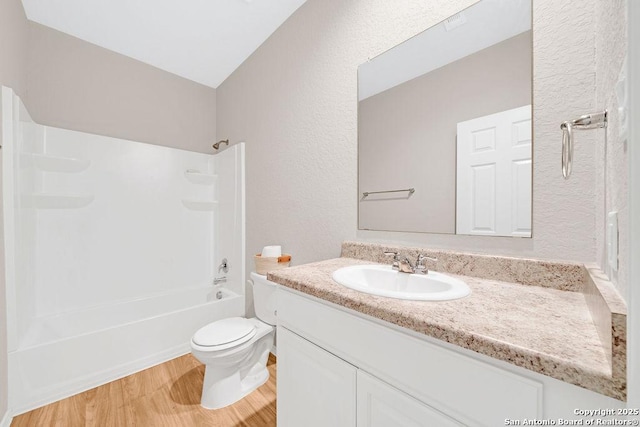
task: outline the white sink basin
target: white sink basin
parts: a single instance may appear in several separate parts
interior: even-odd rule
[[[342,285],[355,290],[375,295],[408,300],[439,301],[457,299],[469,295],[471,291],[467,284],[460,280],[441,273],[431,271],[427,275],[402,273],[393,270],[391,266],[379,265],[358,265],[341,268],[335,271],[332,276],[335,281]]]

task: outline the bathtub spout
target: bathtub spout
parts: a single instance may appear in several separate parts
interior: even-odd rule
[[[223,298],[223,292],[218,288],[221,286],[220,283],[226,283],[227,279],[226,280],[226,276],[221,276],[213,279],[213,285],[216,289],[217,287],[216,298],[219,300]]]

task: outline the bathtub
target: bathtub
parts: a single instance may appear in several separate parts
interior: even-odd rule
[[[9,353],[9,368],[10,406],[16,415],[128,375],[189,352],[189,341],[195,331],[207,323],[227,317],[244,315],[245,305],[243,296],[222,288],[222,299],[217,300],[211,285],[111,304],[35,319],[19,343],[17,350]]]

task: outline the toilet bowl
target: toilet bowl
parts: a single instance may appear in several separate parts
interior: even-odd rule
[[[275,292],[277,285],[266,280],[266,276],[250,273],[253,283],[256,318],[248,318],[236,317],[223,319],[209,324],[199,329],[192,338],[191,343],[192,354],[205,366],[205,375],[201,400],[201,405],[208,409],[218,409],[234,403],[246,396],[268,380],[269,374],[266,364],[274,342],[274,327],[276,320],[275,309]]]

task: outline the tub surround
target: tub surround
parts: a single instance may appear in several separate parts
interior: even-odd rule
[[[620,400],[626,400],[626,306],[613,287],[597,270],[578,264],[496,257],[345,241],[342,248],[342,257],[270,272],[267,279],[321,299],[429,336]],[[434,302],[398,300],[366,294],[341,286],[332,280],[331,274],[340,267],[375,262],[388,264],[389,260],[382,252],[392,250],[413,258],[418,252],[437,257],[438,261],[430,268],[465,280],[473,292],[470,296],[459,300]]]
[[[185,353],[192,334],[204,324],[245,313],[244,278],[244,143],[239,143],[215,155],[199,153],[41,125],[31,119],[26,107],[10,88],[2,87],[4,213],[7,295],[7,325],[9,408],[14,415],[77,393]],[[230,269],[220,300],[211,285],[211,273],[223,257],[240,268]],[[186,206],[180,200],[215,206],[215,212]],[[194,182],[194,173],[209,177],[206,183]]]

